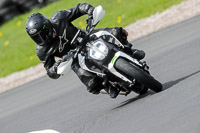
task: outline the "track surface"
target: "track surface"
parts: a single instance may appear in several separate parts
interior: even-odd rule
[[[58,80],[51,80],[46,76],[24,85],[4,93],[0,95],[0,133],[25,133],[29,131],[48,129],[53,129],[63,133],[148,133],[199,133],[200,131],[200,72],[200,15],[191,19],[144,37],[133,42],[135,47],[146,51],[146,61],[150,66],[152,75],[163,83],[165,89],[162,93],[154,94],[151,92],[144,96],[139,97],[133,93],[126,97],[120,96],[114,100],[109,98],[108,95],[93,95],[88,93],[86,89],[72,72],[68,77],[64,77]]]

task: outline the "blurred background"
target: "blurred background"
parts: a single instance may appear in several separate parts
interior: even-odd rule
[[[12,18],[16,16],[27,12],[32,10],[32,9],[37,7],[38,8],[45,6],[47,3],[55,1],[56,0],[0,0],[0,25],[1,25],[7,21],[12,19]]]

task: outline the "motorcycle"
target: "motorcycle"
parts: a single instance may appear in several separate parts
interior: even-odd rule
[[[76,60],[79,64],[81,68],[98,76],[104,79],[103,80],[102,84],[105,88],[109,85],[119,90],[119,94],[124,95],[128,95],[132,91],[133,91],[141,95],[147,93],[148,89],[150,89],[155,92],[159,92],[162,91],[162,84],[150,75],[149,68],[145,61],[141,61],[134,58],[129,54],[125,50],[125,46],[114,36],[110,33],[106,31],[100,31],[93,33],[92,32],[101,19],[105,16],[105,12],[101,5],[94,9],[93,13],[93,17],[88,23],[86,27],[86,33],[84,37],[80,37],[81,31],[79,30],[76,34],[70,44],[79,44],[75,49],[70,52],[73,54],[68,55],[67,59],[59,65],[57,69],[57,73],[63,75],[67,74],[71,67],[72,63]],[[105,89],[101,90],[101,94],[108,94],[110,90]]]

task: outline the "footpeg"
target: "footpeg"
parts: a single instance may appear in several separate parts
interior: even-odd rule
[[[149,67],[146,63],[146,61],[143,61],[142,66],[145,71],[149,71]]]

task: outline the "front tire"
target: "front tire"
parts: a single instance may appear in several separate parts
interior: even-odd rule
[[[155,79],[150,75],[146,73],[146,72],[134,65],[122,58],[120,58],[116,61],[115,65],[116,69],[120,72],[122,73],[130,79],[130,77],[132,81],[132,79],[136,79],[139,82],[145,86],[149,88],[155,92],[159,92],[162,91],[162,87],[163,88],[161,83]]]

